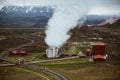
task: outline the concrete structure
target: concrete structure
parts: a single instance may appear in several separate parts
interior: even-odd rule
[[[59,48],[54,46],[52,46],[47,49],[46,50],[46,54],[48,58],[55,58],[59,57],[58,54],[58,52]]]

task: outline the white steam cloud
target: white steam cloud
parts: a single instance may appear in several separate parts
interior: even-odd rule
[[[63,45],[70,37],[70,35],[68,33],[69,30],[75,27],[78,23],[78,21],[82,19],[87,13],[90,8],[90,3],[89,5],[90,0],[3,0],[0,4],[1,5],[0,8],[1,8],[6,5],[10,5],[25,6],[54,6],[55,8],[54,14],[53,15],[51,19],[49,20],[46,32],[46,36],[45,41],[49,46],[54,46],[59,47]]]
[[[49,20],[47,28],[49,28],[46,31],[46,36],[45,40],[48,45],[50,46],[54,46],[59,47],[63,45],[70,37],[70,35],[68,33],[69,30],[75,27],[76,27],[76,24],[77,26],[79,20],[83,18],[87,13],[90,7],[88,2],[90,1],[87,0],[61,0],[61,4],[60,2],[59,4],[55,10],[55,11],[51,19]]]

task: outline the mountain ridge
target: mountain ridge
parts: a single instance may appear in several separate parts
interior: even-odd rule
[[[54,10],[54,8],[50,7],[32,7],[32,8],[27,6],[23,7],[15,6],[7,6],[3,7],[0,11],[0,28],[42,28],[40,27],[44,28],[45,28],[45,27],[47,24],[48,20],[52,17]],[[109,15],[87,15],[86,18],[86,20],[84,24],[87,25],[95,25],[99,24],[108,19],[112,17],[112,18],[116,17],[120,17],[119,16],[113,15],[107,16]]]

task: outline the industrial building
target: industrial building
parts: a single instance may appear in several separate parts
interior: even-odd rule
[[[46,54],[48,58],[55,58],[59,57],[58,52],[59,48],[54,46],[52,46],[47,49],[46,50]]]
[[[106,44],[102,42],[92,42],[91,44],[91,48],[86,49],[86,57],[87,57],[89,61],[103,61],[107,60],[107,56],[108,57],[106,53],[105,52],[105,48]]]

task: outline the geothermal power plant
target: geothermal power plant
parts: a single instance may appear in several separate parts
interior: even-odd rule
[[[46,50],[46,54],[48,58],[55,58],[59,57],[58,54],[58,52],[59,48],[54,46],[52,46],[47,49]]]

